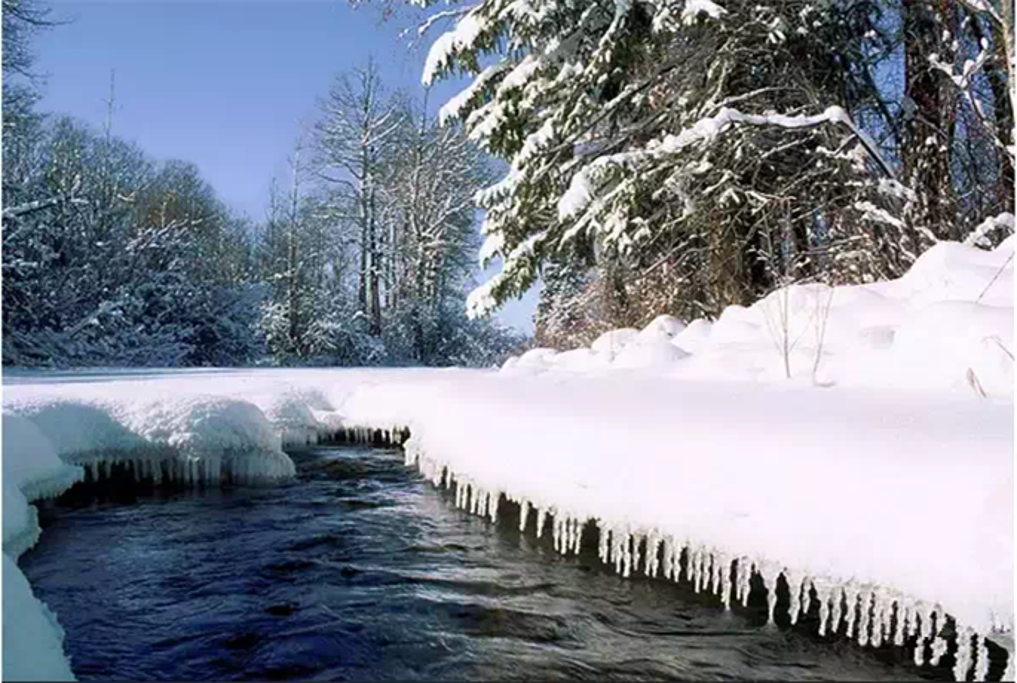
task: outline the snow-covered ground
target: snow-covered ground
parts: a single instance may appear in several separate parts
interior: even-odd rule
[[[205,483],[276,480],[294,472],[283,447],[311,442],[352,426],[411,429],[406,458],[439,484],[456,486],[458,504],[493,518],[505,500],[521,504],[525,528],[552,533],[562,553],[576,550],[585,522],[593,519],[601,530],[601,556],[621,571],[677,576],[678,559],[688,558],[685,578],[729,601],[745,598],[751,572],[772,589],[782,574],[792,592],[792,619],[816,591],[824,631],[843,627],[861,643],[901,642],[915,632],[924,638],[915,659],[938,658],[946,644],[938,635],[948,614],[967,638],[955,673],[986,674],[985,637],[1012,644],[1013,622],[1013,239],[991,252],[948,242],[931,249],[902,280],[852,287],[795,286],[748,308],[731,307],[714,323],[660,317],[644,330],[619,330],[601,337],[590,349],[531,351],[497,371],[437,370],[245,370],[35,374],[4,372],[4,676],[58,678],[71,675],[60,651],[60,629],[11,561],[39,538],[32,500],[61,492],[83,476],[106,477],[113,467],[141,476]]]

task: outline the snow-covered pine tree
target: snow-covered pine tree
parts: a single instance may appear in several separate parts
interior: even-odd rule
[[[471,85],[442,109],[443,118],[462,120],[472,138],[511,165],[505,178],[477,195],[485,212],[483,259],[501,258],[501,272],[470,295],[470,313],[482,314],[532,285],[543,265],[578,242],[594,252],[599,272],[622,278],[625,290],[655,282],[668,293],[669,312],[686,317],[715,314],[728,303],[748,303],[787,278],[822,277],[837,281],[861,281],[899,274],[931,242],[928,232],[902,218],[913,193],[896,180],[896,169],[878,144],[853,120],[880,96],[861,73],[884,57],[876,2],[781,0],[759,4],[689,0],[617,1],[613,3],[577,3],[566,0],[484,0],[458,12],[454,27],[434,42],[424,67],[424,82],[458,71],[474,74]]]

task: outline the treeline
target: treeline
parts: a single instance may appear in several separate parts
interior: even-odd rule
[[[601,2],[483,0],[453,12],[443,8],[432,19],[450,24],[450,31],[436,40],[426,63],[425,81],[461,71],[475,75],[472,85],[445,107],[445,116],[462,122],[482,147],[510,163],[510,173],[478,195],[486,211],[484,255],[502,258],[502,271],[471,295],[471,310],[479,315],[522,292],[539,277],[545,282],[537,317],[538,342],[559,346],[586,343],[604,328],[641,325],[662,312],[685,318],[714,317],[728,304],[747,305],[788,282],[860,283],[899,276],[935,241],[964,239],[980,226],[1005,226],[1009,221],[984,222],[1014,207],[1013,3],[1008,0],[668,0]],[[1006,236],[987,229],[979,241],[988,245]]]
[[[260,362],[283,364],[492,364],[523,341],[490,321],[467,320],[463,308],[478,245],[471,195],[487,181],[487,164],[477,148],[456,128],[439,128],[405,96],[386,94],[373,64],[340,78],[322,104],[318,123],[293,153],[288,177],[273,185],[267,219],[258,223],[232,212],[218,197],[193,164],[179,161],[156,162],[133,144],[116,138],[112,87],[107,119],[99,130],[66,117],[38,112],[32,83],[30,33],[49,24],[48,12],[25,0],[4,0],[3,179],[3,363],[21,365],[242,365]]]

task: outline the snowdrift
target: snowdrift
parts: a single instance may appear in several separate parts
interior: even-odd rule
[[[515,375],[548,372],[605,372],[634,369],[679,379],[754,381],[774,382],[790,379],[811,385],[950,392],[1013,400],[1013,236],[991,252],[951,242],[940,243],[922,255],[906,275],[897,280],[857,286],[830,287],[822,284],[792,285],[775,292],[750,307],[729,306],[716,321],[696,320],[686,326],[669,316],[660,316],[643,330],[623,329],[605,333],[588,348],[559,353],[551,349],[535,350],[506,362],[502,371]]]
[[[792,286],[748,308],[730,307],[715,321],[682,322],[662,315],[643,330],[613,330],[585,350],[534,349],[497,370],[305,370],[193,371],[108,374],[4,374],[4,522],[5,620],[43,630],[41,649],[22,652],[5,634],[4,675],[52,678],[70,673],[59,651],[60,629],[11,560],[39,538],[32,500],[58,493],[82,478],[129,477],[209,486],[224,481],[269,482],[292,475],[294,466],[283,451],[326,439],[400,441],[407,428],[406,459],[436,484],[454,488],[457,506],[494,519],[506,501],[519,505],[521,526],[532,534],[550,533],[559,552],[577,552],[583,534],[597,526],[602,559],[626,576],[636,572],[690,581],[728,605],[746,599],[760,580],[774,612],[777,581],[788,585],[792,621],[818,601],[821,631],[842,633],[862,644],[916,644],[915,661],[937,661],[947,650],[947,616],[960,636],[955,674],[986,677],[986,637],[1013,646],[1013,312],[1011,239],[993,252],[947,243],[930,250],[899,280],[852,287]]]

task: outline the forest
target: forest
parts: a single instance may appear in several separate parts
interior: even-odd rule
[[[444,120],[463,122],[470,137],[511,165],[507,175],[477,195],[484,213],[482,257],[501,259],[501,272],[470,295],[470,311],[479,316],[527,289],[539,278],[544,283],[535,327],[539,344],[563,348],[588,343],[605,329],[642,326],[662,312],[687,320],[716,318],[727,305],[746,306],[791,283],[852,284],[899,277],[931,246],[942,240],[972,240],[988,248],[1012,233],[1014,200],[1013,3],[990,0],[775,0],[767,3],[657,0],[577,3],[560,1],[486,0],[431,16],[454,26],[435,41],[424,68],[424,83],[455,73],[473,74],[472,85],[443,108]]]
[[[50,8],[30,0],[4,0],[3,7],[3,363],[22,366],[231,366],[257,364],[318,365],[491,365],[526,341],[522,334],[487,319],[471,320],[465,316],[465,291],[475,270],[478,236],[472,197],[491,177],[491,162],[458,126],[441,126],[405,93],[387,90],[373,61],[338,75],[318,104],[316,118],[290,154],[286,176],[272,184],[266,217],[257,221],[229,209],[193,163],[153,159],[135,144],[116,136],[116,86],[112,76],[101,128],[37,108],[31,37],[38,30],[61,30]]]
[[[706,0],[590,2],[485,0],[472,4],[420,2],[422,40],[433,40],[421,74],[425,87],[447,76],[468,76],[469,86],[430,117],[425,103],[386,88],[372,62],[339,75],[319,103],[316,120],[292,151],[287,175],[272,186],[269,214],[257,222],[228,210],[192,164],[157,160],[115,135],[113,83],[109,93],[110,115],[99,129],[35,108],[30,36],[50,23],[48,10],[31,0],[4,0],[3,349],[5,364],[230,365],[258,362],[293,364],[490,364],[529,343],[487,316],[507,300],[543,284],[535,319],[537,345],[564,348],[586,345],[606,329],[644,325],[658,315],[713,319],[728,305],[747,306],[790,283],[852,284],[900,277],[929,247],[945,239],[995,246],[1012,231],[1014,198],[1013,5],[985,0],[779,0],[764,5]],[[473,281],[478,251],[482,266],[497,265],[496,275],[478,287]],[[369,3],[397,13],[408,3]]]

